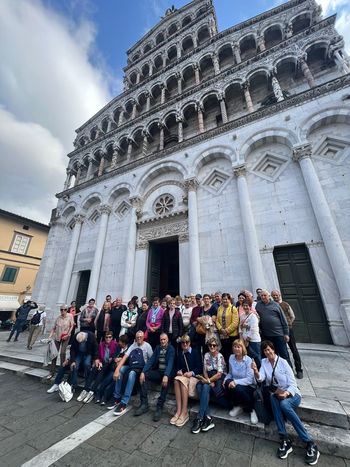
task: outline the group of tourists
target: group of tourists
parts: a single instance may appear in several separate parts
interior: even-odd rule
[[[192,433],[206,432],[216,427],[210,412],[212,403],[217,404],[229,411],[230,417],[235,418],[247,412],[253,425],[258,423],[260,414],[255,411],[255,393],[257,385],[263,384],[264,404],[275,420],[281,440],[277,453],[279,458],[284,459],[292,452],[292,443],[285,426],[286,419],[291,422],[298,435],[306,444],[306,464],[316,465],[320,452],[295,411],[301,401],[301,395],[296,382],[287,347],[288,342],[294,359],[296,376],[302,379],[303,373],[300,357],[295,342],[292,326],[295,317],[292,309],[287,302],[282,301],[280,292],[258,289],[256,300],[250,291],[245,290],[239,291],[237,303],[229,293],[194,294],[184,298],[167,296],[161,300],[156,296],[150,305],[146,297],[133,297],[125,307],[120,296],[114,302],[108,294],[100,311],[93,298],[78,310],[74,301],[70,307],[62,306],[49,336],[54,342],[61,359],[61,365],[48,392],[57,392],[66,372],[70,373],[70,381],[73,388],[77,386],[78,370],[82,369],[84,376],[84,387],[76,399],[85,403],[93,402],[107,406],[117,417],[127,410],[132,394],[139,392],[140,404],[133,414],[138,417],[149,411],[148,395],[150,384],[160,385],[156,407],[153,417],[155,422],[160,420],[170,385],[173,383],[176,401],[176,411],[169,423],[180,428],[189,421],[188,398],[199,398],[199,411],[191,429]],[[52,360],[49,378],[53,378],[56,370],[56,361]],[[70,357],[66,359],[66,351],[70,344]]]

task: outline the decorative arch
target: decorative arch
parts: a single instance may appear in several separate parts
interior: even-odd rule
[[[281,128],[275,127],[277,128],[270,128],[265,131],[261,131],[252,135],[248,137],[240,148],[239,151],[241,161],[244,162],[247,158],[250,153],[257,147],[261,145],[265,144],[269,142],[278,142],[287,146],[291,149],[294,146],[300,143],[298,136],[294,132]]]
[[[173,171],[179,173],[183,180],[187,176],[187,171],[185,167],[181,163],[173,161],[166,161],[160,164],[159,163],[150,168],[140,179],[135,191],[140,194],[144,194],[146,189],[149,185],[151,181],[159,175]]]
[[[270,74],[270,71],[268,67],[266,66],[262,66],[258,68],[251,71],[246,75],[245,80],[251,80],[255,75],[262,74],[260,73],[266,74],[267,79],[268,78]]]
[[[204,95],[200,97],[200,101],[199,99],[200,104],[204,105],[205,102],[209,97],[214,96],[218,99],[219,97],[219,91],[214,89],[207,91]]]
[[[112,188],[112,189],[107,196],[108,204],[113,205],[114,201],[121,195],[128,193],[129,198],[133,190],[133,187],[128,183],[121,183],[116,186]]]
[[[220,156],[227,160],[232,164],[236,161],[236,155],[233,149],[227,146],[214,146],[208,149],[199,154],[199,155],[194,161],[192,168],[192,175],[196,175],[200,170],[203,166]]]
[[[64,209],[62,212],[61,217],[65,219],[71,218],[77,211],[77,206],[76,202],[72,201],[64,208]]]
[[[328,124],[333,123],[346,123],[350,124],[350,107],[331,107],[320,112],[315,113],[305,119],[300,126],[299,135],[299,139],[303,142],[307,140],[310,133],[316,129],[322,126],[326,123]]]
[[[87,212],[88,212],[91,207],[92,206],[97,203],[100,204],[102,203],[102,195],[99,193],[95,192],[87,196],[81,204],[82,211]]]

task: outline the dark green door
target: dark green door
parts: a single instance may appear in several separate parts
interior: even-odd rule
[[[297,342],[306,342],[328,344],[333,344],[330,334],[324,309],[308,251],[305,245],[293,245],[295,246],[277,247],[274,250],[274,258],[282,296],[282,299],[288,302],[294,310],[296,317],[293,327]]]
[[[76,298],[76,305],[78,309],[82,306],[86,304],[87,298],[87,295],[90,278],[91,272],[90,270],[80,271],[80,276],[78,288]],[[89,297],[88,299],[93,298],[97,299],[95,297]]]
[[[149,242],[149,249],[148,280],[147,293],[147,297],[150,298],[156,296],[163,298],[167,293],[174,297],[179,293],[179,252],[178,239],[169,241]]]
[[[147,296],[149,300],[156,296],[159,296],[160,269],[160,263],[161,259],[160,252],[160,246],[158,243],[150,242],[149,245],[149,254],[148,273],[148,277]]]

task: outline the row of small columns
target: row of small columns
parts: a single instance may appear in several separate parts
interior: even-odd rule
[[[348,337],[350,342],[350,264],[312,160],[312,146],[307,143],[293,148],[293,159],[299,164],[323,241],[334,275],[340,295],[340,311]],[[251,279],[253,289],[259,287],[266,286],[264,272],[256,229],[252,220],[254,216],[251,204],[246,176],[246,166],[234,167],[234,174],[237,179],[238,195]],[[185,181],[185,186],[188,193],[188,217],[190,264],[190,290],[201,291],[200,259],[197,198],[198,181],[193,178]],[[132,283],[133,279],[136,245],[137,219],[141,209],[141,199],[133,196],[130,200],[132,207],[126,257],[125,279],[122,297],[126,298],[132,296]],[[99,209],[101,216],[88,293],[88,297],[96,297],[108,224],[108,219],[112,208],[107,205],[101,205]],[[75,215],[75,225],[73,230],[59,294],[59,303],[65,303],[66,301],[82,225],[84,221],[84,215]]]

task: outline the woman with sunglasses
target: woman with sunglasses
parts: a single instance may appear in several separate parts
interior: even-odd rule
[[[310,465],[316,465],[320,454],[317,447],[301,421],[295,410],[300,405],[301,399],[301,394],[296,382],[293,372],[288,362],[283,358],[276,355],[275,348],[272,342],[267,340],[262,342],[261,348],[266,358],[263,359],[260,370],[258,370],[256,363],[252,362],[252,367],[256,379],[260,382],[265,381],[270,394],[270,398],[271,406],[281,441],[280,446],[277,451],[277,457],[284,460],[293,451],[292,442],[286,431],[285,420],[290,421],[299,437],[306,445],[306,449],[305,462]]]
[[[191,341],[189,335],[184,335],[181,339],[181,349],[178,355],[177,362],[177,373],[174,382],[174,387],[176,399],[176,414],[170,419],[170,424],[180,427],[186,424],[189,420],[188,407],[188,403],[190,379],[202,372],[202,362],[199,353],[195,349],[191,348]]]
[[[210,416],[209,401],[212,399],[220,404],[220,399],[224,398],[225,394],[222,385],[222,379],[226,373],[226,365],[223,355],[218,350],[218,343],[216,339],[212,338],[207,343],[209,350],[204,357],[203,376],[199,377],[199,381],[196,387],[200,401],[200,406],[198,415],[193,424],[191,431],[192,433],[196,434],[201,431],[206,432],[215,427],[212,417]]]
[[[60,308],[60,315],[56,319],[53,327],[48,337],[49,341],[54,336],[54,341],[58,352],[59,350],[61,365],[66,359],[66,351],[70,338],[72,332],[74,328],[74,320],[72,315],[68,313],[68,309],[67,305],[62,305]],[[54,376],[56,369],[57,357],[52,360],[50,368],[50,372],[46,379],[50,379]]]

